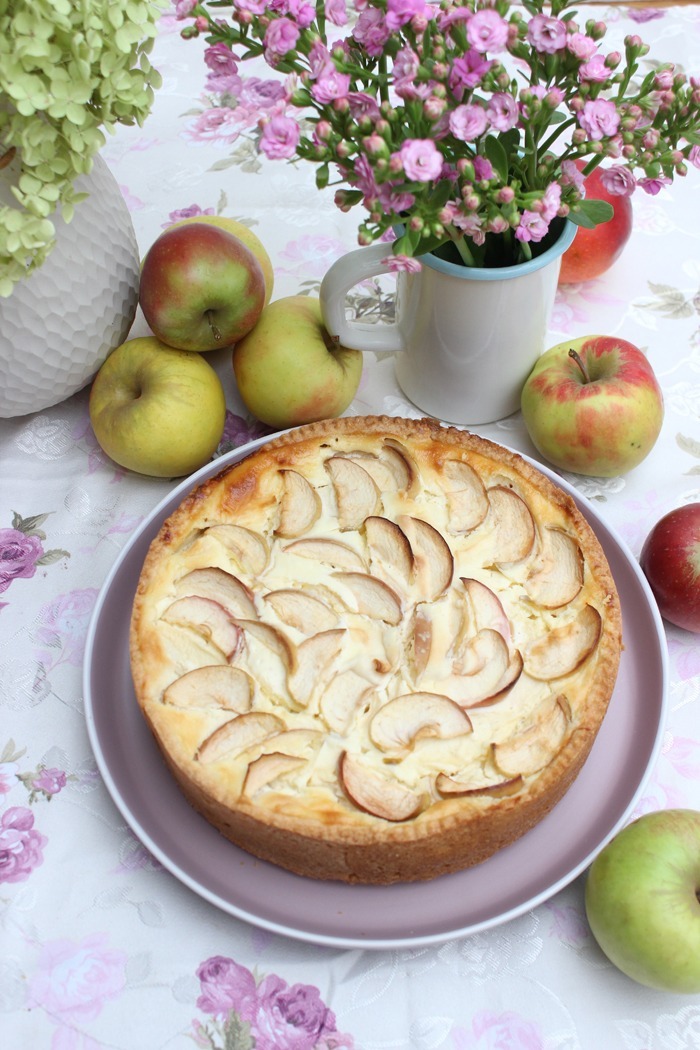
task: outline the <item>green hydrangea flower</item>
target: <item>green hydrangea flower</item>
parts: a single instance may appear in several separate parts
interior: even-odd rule
[[[50,218],[59,208],[63,219],[69,221],[80,196],[73,189],[75,178],[91,170],[94,157],[115,125],[143,125],[162,79],[148,59],[156,33],[157,20],[168,0],[0,0],[0,179],[8,185],[14,202],[0,204],[0,297],[11,295],[15,283],[44,262],[55,242],[55,228]]]

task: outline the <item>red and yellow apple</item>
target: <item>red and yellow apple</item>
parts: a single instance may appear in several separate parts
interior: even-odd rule
[[[222,229],[234,235],[251,251],[258,261],[261,267],[265,282],[265,306],[270,301],[274,286],[274,271],[270,257],[264,245],[253,231],[246,225],[232,218],[220,215],[198,215],[179,220],[168,228],[174,228],[195,223],[207,223]]]
[[[536,449],[546,461],[559,468],[584,475],[610,477],[625,473],[638,465],[651,451],[660,433],[664,415],[662,392],[648,359],[636,346],[615,336],[590,335],[558,344],[548,350],[538,359],[522,390],[521,405],[525,426]]]
[[[648,581],[662,617],[674,625],[695,633],[700,633],[700,502],[694,502],[679,507],[664,515],[654,526],[644,542],[640,556],[640,565]]]
[[[114,350],[107,358],[94,378],[90,393],[89,411],[94,433],[101,448],[116,464],[136,472],[156,477],[179,477],[190,473],[207,463],[220,442],[224,429],[226,406],[223,388],[217,373],[201,354],[170,348],[152,336],[130,339]]]
[[[572,244],[563,255],[559,277],[559,284],[570,284],[591,280],[606,272],[620,256],[632,233],[633,219],[633,207],[630,197],[610,194],[601,181],[601,168],[596,168],[584,181],[586,198],[605,201],[612,206],[614,213],[611,219],[592,228],[578,227],[576,236]]]
[[[203,352],[229,347],[249,332],[257,321],[264,306],[266,290],[262,268],[252,251],[238,238],[228,231],[208,223],[199,222],[169,228],[156,239],[144,258],[141,270],[139,298],[144,317],[154,335],[169,346],[184,350]]]
[[[646,986],[672,993],[700,994],[700,906],[698,900],[700,881],[700,812],[689,809],[668,809],[645,814],[628,825],[613,838],[596,857],[588,873],[585,890],[585,908],[591,930],[601,949],[614,965],[632,979]]]
[[[248,410],[261,421],[278,429],[338,416],[348,407],[358,388],[363,366],[362,352],[336,345],[323,324],[318,298],[299,295],[279,299],[266,306],[253,330],[234,347],[232,364],[240,395]]]

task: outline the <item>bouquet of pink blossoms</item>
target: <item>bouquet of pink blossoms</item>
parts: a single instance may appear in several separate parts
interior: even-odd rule
[[[605,50],[606,24],[590,18],[582,22],[567,0],[521,0],[440,0],[234,0],[233,9],[222,0],[177,0],[178,17],[195,19],[182,30],[183,37],[205,35],[207,65],[237,69],[244,61],[261,55],[280,77],[279,95],[255,129],[256,146],[267,158],[302,159],[315,163],[317,187],[336,185],[335,204],[344,211],[361,204],[366,214],[359,228],[359,244],[394,238],[392,269],[416,269],[417,257],[430,251],[469,266],[511,266],[545,250],[557,238],[565,218],[588,228],[611,217],[610,205],[584,198],[583,179],[604,161],[603,183],[610,194],[629,195],[638,187],[652,194],[693,165],[700,168],[700,79],[689,78],[669,64],[642,71],[639,62],[650,50],[636,34],[625,38],[624,53]]]

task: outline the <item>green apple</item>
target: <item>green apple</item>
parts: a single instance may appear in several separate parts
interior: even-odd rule
[[[586,914],[594,937],[611,962],[631,978],[650,987],[672,992],[700,994],[700,812],[687,809],[669,809],[645,814],[619,832],[594,860],[587,877],[585,893]]]
[[[549,349],[539,358],[524,385],[521,397],[523,419],[531,440],[542,457],[554,466],[584,475],[611,477],[627,472],[638,465],[651,451],[660,433],[664,415],[663,396],[654,372],[645,355],[629,341],[612,336],[590,335],[559,344]]]
[[[119,465],[142,474],[158,477],[175,477],[189,474],[209,461],[222,438],[226,409],[224,392],[219,376],[201,355],[168,347],[154,337],[142,337],[126,341],[109,355],[94,378],[90,393],[89,406],[90,419],[98,442],[106,454]]]
[[[243,337],[256,323],[264,306],[266,290],[262,268],[252,251],[230,232],[209,223],[197,222],[169,228],[156,239],[143,260],[140,277],[139,300],[146,321],[154,335],[169,346],[179,349],[202,352],[229,347]]]
[[[198,215],[179,220],[168,228],[174,228],[193,223],[208,223],[225,230],[237,237],[253,254],[259,262],[263,273],[265,284],[265,306],[270,301],[274,286],[274,272],[271,260],[267,251],[263,244],[254,232],[248,227],[235,219],[220,215]]]
[[[233,368],[240,395],[247,408],[260,421],[280,429],[338,416],[349,406],[357,390],[363,367],[362,352],[337,346],[323,324],[319,299],[300,295],[279,299],[265,307],[258,322],[251,332],[234,347]]]

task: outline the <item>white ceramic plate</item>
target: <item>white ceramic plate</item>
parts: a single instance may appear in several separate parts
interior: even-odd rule
[[[88,632],[84,672],[84,692],[88,730],[97,763],[112,798],[139,839],[174,876],[221,910],[270,931],[318,944],[379,949],[425,945],[477,932],[507,921],[546,900],[584,871],[600,848],[624,825],[636,803],[659,750],[665,712],[667,671],[665,635],[655,602],[636,560],[588,502],[558,476],[534,463],[575,499],[603,545],[620,594],[624,628],[624,648],[616,687],[606,718],[586,764],[567,794],[542,822],[516,842],[475,868],[427,882],[381,887],[355,886],[305,879],[255,859],[226,840],[188,805],[166,768],[136,703],[129,667],[128,632],[132,600],[147,548],[163,522],[195,485],[259,447],[270,437],[255,441],[219,459],[178,485],[151,513],[124,548],[100,592]]]

